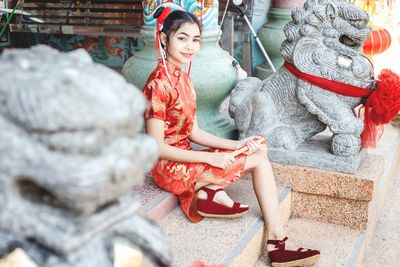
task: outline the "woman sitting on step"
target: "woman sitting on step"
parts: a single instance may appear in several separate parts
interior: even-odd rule
[[[201,48],[201,27],[197,17],[188,12],[182,11],[171,12],[170,8],[159,8],[154,15],[157,19],[156,50],[160,51],[160,58],[157,66],[149,77],[144,89],[144,93],[147,103],[145,114],[146,132],[157,140],[160,148],[160,158],[152,170],[152,174],[157,185],[163,189],[178,196],[182,210],[189,220],[197,223],[205,217],[215,217],[230,218],[243,216],[248,210],[248,206],[235,202],[225,193],[224,188],[235,182],[246,172],[252,172],[254,188],[268,232],[267,250],[273,266],[302,266],[316,262],[319,257],[319,250],[285,250],[285,243],[286,239],[280,214],[275,181],[270,163],[267,156],[267,146],[256,141],[257,137],[251,137],[238,141],[224,139],[210,134],[200,129],[196,120],[196,98],[194,89],[189,75],[191,62],[193,58]],[[190,141],[212,149],[194,152],[190,145]],[[234,156],[233,151],[247,146],[247,152]],[[189,64],[188,74],[182,68],[183,64]]]

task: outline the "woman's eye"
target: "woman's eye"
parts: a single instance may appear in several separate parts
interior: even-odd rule
[[[178,40],[184,41],[186,39],[183,37],[178,37]]]
[[[199,41],[201,40],[197,39],[192,40],[197,43],[197,42],[201,42]]]

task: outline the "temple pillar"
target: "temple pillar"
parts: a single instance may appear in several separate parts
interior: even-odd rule
[[[296,0],[292,1],[286,0],[275,0],[272,2],[272,6],[267,15],[267,23],[258,31],[258,36],[263,46],[266,50],[273,64],[276,69],[283,65],[283,57],[281,56],[280,49],[281,43],[284,41],[285,37],[283,30],[284,26],[291,20],[291,13],[292,9],[302,6],[306,0]],[[266,62],[256,67],[255,76],[263,80],[273,73],[273,71]]]

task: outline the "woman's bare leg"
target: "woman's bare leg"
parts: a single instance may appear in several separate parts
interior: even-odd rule
[[[210,184],[210,183],[201,182],[197,182],[195,186],[195,191],[197,191],[201,188]]]
[[[272,170],[271,164],[267,156],[266,145],[262,150],[248,156],[245,165],[245,171],[252,171],[253,185],[257,198],[265,223],[267,230],[267,239],[281,239],[285,237],[285,234],[280,214],[278,197],[276,187],[275,179]],[[267,245],[267,251],[275,249],[273,245]]]

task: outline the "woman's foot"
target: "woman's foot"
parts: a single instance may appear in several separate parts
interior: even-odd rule
[[[293,250],[287,250],[285,246],[285,242],[289,239],[286,237],[280,240],[271,240],[271,239],[267,241],[267,246],[268,256],[270,260],[273,267],[283,267],[302,266],[306,266],[311,265],[318,261],[321,253],[317,250],[308,249],[300,248]]]
[[[243,205],[230,199],[228,195],[224,192],[223,188],[216,186],[207,186],[200,189],[197,196],[198,197],[197,204],[197,212],[201,215],[205,217],[235,218],[243,216],[249,209],[247,205]]]
[[[200,188],[197,193],[197,198],[200,199],[204,199],[204,200],[208,198],[208,193],[201,189],[206,188],[208,188],[214,190],[223,189],[221,190],[216,192],[213,199],[214,202],[221,204],[228,207],[233,207],[234,203],[234,202],[227,194],[224,190],[224,189],[219,186],[215,185],[207,185],[207,186]],[[248,208],[248,205],[240,204],[240,208]]]

